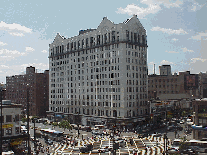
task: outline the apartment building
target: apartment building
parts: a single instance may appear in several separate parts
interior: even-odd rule
[[[29,102],[29,109],[30,115],[35,116],[46,116],[46,111],[48,111],[49,103],[49,70],[45,70],[44,73],[36,73],[35,71],[35,67],[30,66],[26,68],[26,74],[21,75],[7,76],[6,79],[6,85],[7,83],[6,92],[6,96],[7,100],[11,100],[13,103],[18,104],[22,104],[22,107],[25,112],[27,108],[27,102]]]
[[[67,39],[59,34],[57,34],[53,42],[49,46],[49,68],[50,72],[49,81],[49,112],[51,112],[76,116],[77,114],[82,116],[82,122],[84,125],[84,117],[88,121],[93,121],[94,118],[99,118],[103,119],[110,118],[132,118],[143,117],[149,114],[147,91],[147,40],[146,31],[138,19],[136,15],[122,23],[116,24],[104,17],[97,29],[80,30],[78,35]]]
[[[199,75],[199,90],[200,98],[207,98],[207,72],[205,73],[200,72]]]

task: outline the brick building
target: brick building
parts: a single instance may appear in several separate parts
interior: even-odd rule
[[[6,84],[0,84],[0,89],[2,89],[2,100],[6,100]]]
[[[194,112],[193,119],[193,123],[194,125],[192,126],[193,130],[193,138],[199,140],[201,140],[203,138],[207,138],[207,127],[206,129],[207,123],[207,100],[206,98],[204,99],[197,99],[193,101],[193,114]]]
[[[207,72],[205,73],[200,72],[199,75],[199,88],[200,98],[207,98]]]
[[[183,72],[179,72],[179,74],[175,73],[173,76],[171,73],[165,74],[165,73],[162,68],[160,75],[152,74],[154,75],[148,75],[148,99],[157,98],[157,97],[163,100],[174,99],[181,99],[185,98],[192,99],[198,98],[200,97],[199,84],[199,75],[197,74],[190,74],[190,71]],[[167,69],[164,70],[171,70],[168,65]]]
[[[35,116],[46,116],[46,111],[48,110],[49,104],[49,71],[47,70],[46,69],[44,73],[35,73],[35,67],[30,66],[26,68],[26,74],[22,75],[20,75],[10,76],[6,77],[7,88],[6,95],[7,100],[10,100],[14,103],[18,104],[22,104],[24,110],[28,109],[27,108],[27,100],[29,103],[29,107],[30,115]]]

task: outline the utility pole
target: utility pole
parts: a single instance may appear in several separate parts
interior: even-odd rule
[[[0,119],[1,123],[1,139],[0,150],[0,154],[2,155],[2,125],[3,121],[2,112],[2,87],[0,87],[0,97],[1,111],[1,121]]]
[[[77,112],[78,116],[78,122],[77,120],[78,126],[78,139],[79,137],[79,133],[80,135],[79,128],[79,112]]]
[[[28,141],[28,154],[30,155],[31,154],[30,145],[30,140],[29,127],[29,85],[28,83],[26,87],[27,91],[27,127]]]
[[[36,145],[37,147],[36,142],[36,133],[35,128],[36,118],[33,119],[34,123],[34,144],[36,155],[37,153],[37,148]]]
[[[115,140],[114,137],[115,136],[116,128],[115,130],[116,126],[116,117],[114,120],[113,133],[113,155],[116,155]]]

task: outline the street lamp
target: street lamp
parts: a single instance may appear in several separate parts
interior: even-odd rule
[[[80,135],[79,128],[79,121],[78,123],[79,119],[79,112],[77,112],[78,116],[77,120],[78,128],[78,139],[79,137],[79,133]]]
[[[116,129],[116,116],[114,120],[113,133],[113,155],[116,155],[117,144],[116,146],[115,141],[114,135],[115,136],[116,131],[115,127]]]
[[[36,135],[35,128],[36,118],[33,118],[34,124],[34,145],[36,153],[37,155],[37,150],[36,147],[37,149],[36,140]]]
[[[166,153],[168,149],[167,150],[168,144],[167,132],[166,134],[165,132],[164,137],[164,150],[163,155],[166,155]]]

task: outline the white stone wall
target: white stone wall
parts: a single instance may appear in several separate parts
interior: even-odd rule
[[[49,52],[50,76],[50,84],[49,88],[50,94],[50,103],[49,110],[52,111],[67,113],[74,113],[87,114],[87,108],[89,111],[88,115],[99,116],[106,116],[107,111],[108,109],[108,116],[113,117],[113,110],[117,110],[117,117],[132,117],[134,112],[134,116],[145,114],[145,109],[149,108],[147,104],[147,47],[141,37],[146,38],[146,32],[140,23],[136,16],[134,16],[126,23],[115,24],[105,18],[103,20],[96,30],[66,39],[58,34],[50,46]],[[129,33],[129,41],[134,42],[134,34],[136,33],[138,39],[139,35],[140,44],[135,48],[135,43],[133,46],[126,42],[126,36],[127,30]],[[88,37],[88,46],[90,47],[91,38],[93,36],[92,45],[97,45],[97,36],[100,35],[100,45],[103,41],[103,51],[101,46],[88,48],[87,53],[86,52],[86,40]],[[133,87],[130,89],[136,89],[138,86],[138,92],[127,92],[128,88],[126,87]],[[109,85],[109,82],[116,80],[117,84],[119,79],[120,85]],[[80,48],[82,48],[82,39],[84,43],[83,47],[84,51],[80,49],[78,51],[78,40],[80,43]],[[115,42],[117,43],[112,43],[113,36],[115,36]],[[106,35],[108,44],[104,44]],[[113,78],[109,78],[109,74],[116,76]],[[127,86],[127,81],[131,80],[131,84]],[[115,89],[115,92],[109,92],[109,89]],[[137,85],[132,83],[132,81],[138,81]],[[130,65],[130,70],[126,70],[128,65]],[[94,78],[99,74],[99,80]],[[107,102],[112,104],[110,106],[106,106]],[[99,110],[105,113],[99,114]],[[120,42],[116,42],[118,38]],[[73,45],[75,41],[77,45]],[[130,51],[130,55],[126,54]],[[89,95],[89,99],[87,99],[87,95]],[[138,94],[138,98],[134,97]],[[82,112],[84,108],[86,112]],[[131,32],[133,38],[131,39]],[[92,81],[93,86],[90,85]],[[93,92],[90,91],[92,87]],[[128,62],[128,58],[131,60]],[[110,45],[109,42],[109,37],[110,39]],[[135,57],[135,52],[137,53]]]
[[[21,125],[20,121],[15,122],[14,119],[15,121],[15,115],[19,115],[19,120],[21,120],[21,115],[20,117],[21,112],[21,108],[4,108],[4,105],[3,107],[3,111],[2,109],[3,114],[2,114],[4,117],[4,121],[3,126],[5,125],[9,125],[7,124],[11,125],[11,123],[13,127],[12,128],[12,134],[10,135],[6,135],[6,128],[3,128],[4,132],[4,135],[5,137],[14,136],[20,135],[21,129],[21,127],[20,129]],[[8,115],[12,115],[12,122],[6,122],[6,116]],[[16,134],[15,128],[18,127],[20,128],[19,130],[19,134]]]

